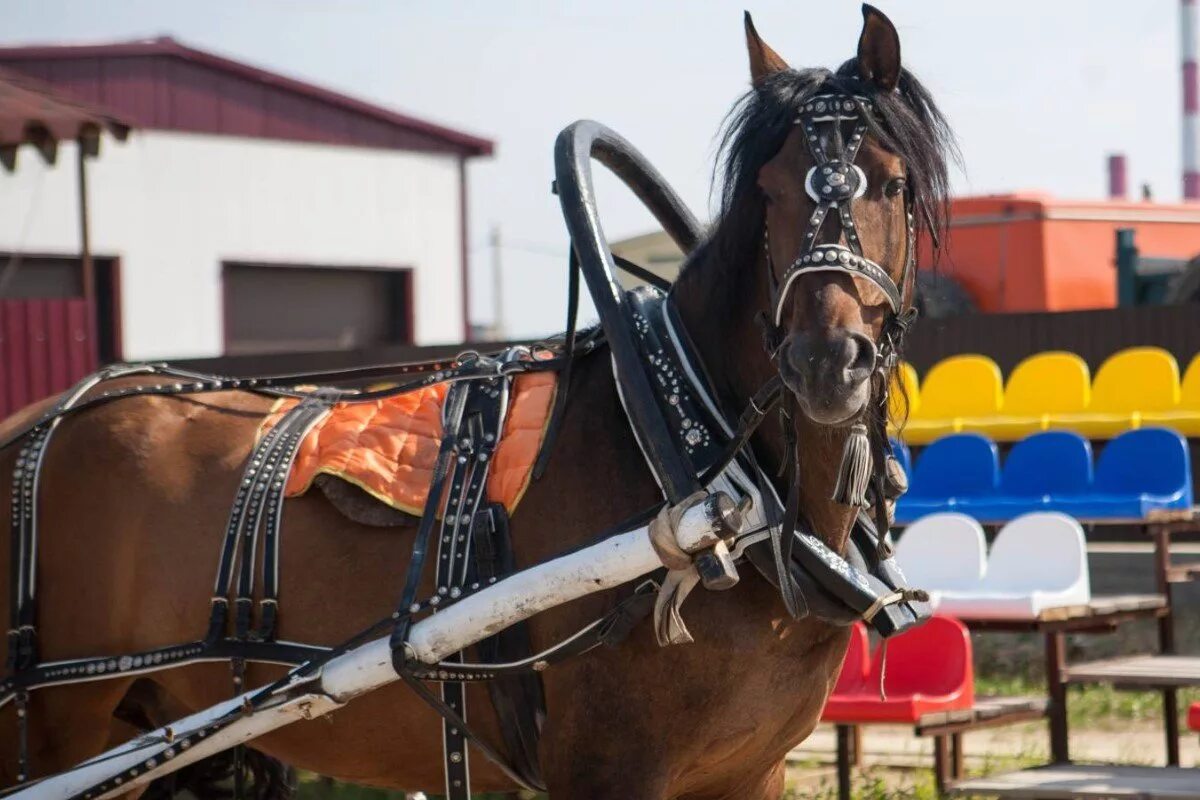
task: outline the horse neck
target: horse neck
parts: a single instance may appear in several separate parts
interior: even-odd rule
[[[727,271],[738,267],[721,263],[717,248],[703,247],[686,267],[675,287],[674,300],[681,319],[716,388],[724,409],[736,418],[754,394],[776,372],[763,347],[755,316],[758,311],[768,307],[764,261],[760,255],[751,275],[742,274],[730,281]],[[800,412],[792,415],[799,456],[800,511],[823,541],[837,552],[843,552],[854,515],[851,509],[831,501],[847,430],[814,424]],[[756,456],[768,474],[774,476],[784,459],[784,437],[777,414],[772,414],[765,420],[752,440]],[[776,478],[776,489],[782,498],[787,496],[788,487]]]

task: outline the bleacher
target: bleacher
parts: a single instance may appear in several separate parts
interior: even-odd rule
[[[1036,433],[1016,442],[1002,464],[996,443],[980,433],[957,433],[936,440],[923,449],[910,470],[909,490],[896,504],[896,521],[903,524],[940,511],[960,511],[985,521],[1007,521],[1032,511],[1060,511],[1076,517],[1098,520],[1138,520],[1154,509],[1187,509],[1193,505],[1192,475],[1187,440],[1179,433],[1165,427],[1131,429],[1115,436],[1094,459],[1090,442],[1075,432],[1054,430]]]
[[[893,419],[901,423],[908,444],[926,444],[950,433],[977,432],[995,441],[1014,441],[1040,431],[1069,430],[1093,440],[1109,439],[1131,429],[1164,425],[1190,437],[1200,437],[1200,353],[1193,357],[1181,380],[1178,361],[1166,350],[1155,347],[1137,347],[1116,352],[1102,363],[1093,380],[1086,362],[1075,354],[1056,351],[1035,354],[1018,363],[1006,381],[998,365],[988,356],[973,354],[952,356],[935,364],[922,379],[910,364],[901,365],[893,394]]]
[[[935,772],[939,789],[947,793],[1029,797],[1042,796],[1170,796],[1179,783],[1200,786],[1200,769],[1179,768],[1176,691],[1181,687],[1200,685],[1200,658],[1175,655],[1170,585],[1200,577],[1200,565],[1171,563],[1171,533],[1200,530],[1188,438],[1200,438],[1200,353],[1192,358],[1181,380],[1177,359],[1159,347],[1134,347],[1110,355],[1092,376],[1084,359],[1067,352],[1036,353],[1019,362],[1005,380],[997,363],[982,355],[955,355],[934,364],[923,378],[908,364],[901,365],[892,403],[894,452],[909,479],[909,491],[896,502],[897,558],[913,585],[928,589],[936,615],[930,623],[895,638],[886,652],[870,652],[865,630],[857,630],[823,719],[838,726],[839,789],[848,797],[849,766],[860,726],[889,722],[912,723],[916,735],[935,736]],[[1079,771],[1069,761],[1065,687],[1073,682],[1159,689],[1163,694],[1168,767],[1110,767]],[[1048,698],[976,698],[969,631],[1035,631],[1045,635]],[[1157,595],[1093,596],[1089,574],[1086,531],[1119,524],[1154,541]],[[997,776],[965,779],[961,770],[962,736],[969,731],[1032,719],[1048,720],[1052,765]],[[1158,620],[1159,652],[1090,663],[1067,664],[1065,636],[1109,632],[1135,618]],[[1192,729],[1200,729],[1199,703],[1188,716]],[[989,551],[985,526],[995,531]]]

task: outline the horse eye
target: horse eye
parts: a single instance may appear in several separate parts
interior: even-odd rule
[[[884,193],[889,197],[893,197],[897,196],[904,191],[906,184],[904,177],[897,177],[888,181],[884,188]]]

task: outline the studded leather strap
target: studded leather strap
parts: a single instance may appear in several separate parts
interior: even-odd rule
[[[901,312],[903,305],[902,287],[906,282],[914,255],[914,230],[912,213],[906,209],[908,232],[904,269],[899,286],[884,268],[864,255],[852,211],[852,201],[867,192],[868,182],[863,170],[854,163],[868,131],[868,118],[874,108],[869,98],[842,94],[817,95],[805,103],[796,119],[814,163],[805,177],[805,190],[816,204],[805,231],[800,253],[776,282],[767,246],[768,268],[775,288],[772,315],[774,325],[779,326],[793,284],[803,274],[817,272],[837,272],[867,279],[882,290],[895,316]],[[845,243],[818,243],[821,231],[831,212],[840,222]],[[842,125],[847,122],[854,123],[849,137],[844,136]]]

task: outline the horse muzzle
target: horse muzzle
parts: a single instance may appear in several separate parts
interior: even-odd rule
[[[877,347],[871,339],[862,334],[845,330],[838,330],[820,337],[805,333],[792,333],[785,339],[779,354],[778,366],[785,385],[793,392],[803,413],[816,423],[826,425],[841,425],[857,417],[869,401],[871,393],[871,377],[877,358]]]

